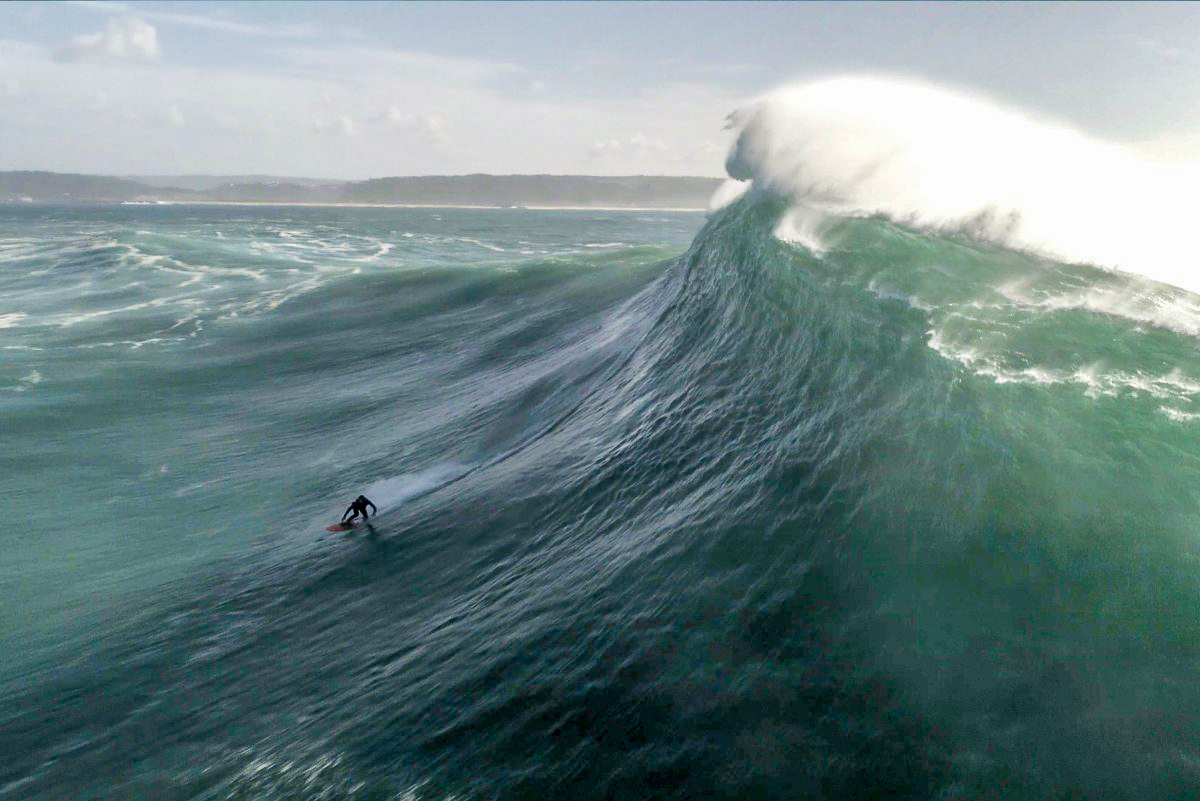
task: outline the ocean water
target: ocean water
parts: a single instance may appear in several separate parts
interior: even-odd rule
[[[224,207],[0,208],[0,641],[0,799],[246,799],[787,798],[869,799],[1186,798],[1200,789],[1200,298],[1138,275],[1063,263],[975,238],[861,215],[824,217],[817,237],[786,237],[789,202],[754,191],[715,213]],[[332,535],[323,529],[362,491],[381,508],[371,528]]]

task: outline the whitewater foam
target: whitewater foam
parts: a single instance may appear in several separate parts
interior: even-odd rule
[[[474,238],[464,237],[453,237],[452,240],[471,244],[496,252],[505,252],[504,248],[490,244]]]
[[[31,389],[35,386],[43,381],[43,377],[41,373],[35,369],[28,374],[20,378],[15,386],[11,387],[12,390],[18,392],[25,392]]]
[[[1200,336],[1200,305],[1194,295],[1163,292],[1163,286],[1140,282],[1135,278],[1132,283],[1110,286],[1095,284],[1060,292],[1054,291],[1031,292],[1026,282],[1012,282],[996,287],[997,292],[1009,300],[1022,306],[1050,311],[1069,310],[1082,310],[1111,315],[1190,336]]]
[[[1160,411],[1173,421],[1177,422],[1186,423],[1200,419],[1200,413],[1194,413],[1188,412],[1171,407],[1160,407]]]
[[[776,238],[794,244],[800,245],[817,255],[823,254],[828,248],[823,229],[829,216],[817,208],[798,206],[790,209],[780,218],[773,233]]]
[[[839,77],[773,91],[733,112],[729,125],[739,133],[725,165],[731,178],[790,199],[796,206],[842,216],[881,215],[904,224],[972,236],[1067,261],[1116,268],[1196,291],[1200,286],[1191,232],[1192,193],[1200,178],[1200,165],[1157,162],[1130,147],[1099,141],[1066,125],[1043,120],[966,94],[908,80],[874,77]],[[723,198],[737,191],[732,185],[717,192]]]
[[[1193,402],[1200,398],[1200,381],[1189,378],[1177,368],[1159,376],[1143,371],[1104,370],[1103,365],[1097,363],[1075,368],[1055,368],[1037,365],[1016,368],[1004,364],[1005,354],[988,352],[981,348],[949,342],[942,329],[936,328],[927,332],[927,344],[929,348],[945,358],[959,363],[976,375],[988,378],[999,384],[1074,385],[1082,387],[1085,395],[1094,398],[1102,396],[1117,397],[1125,393],[1144,394],[1159,399]]]

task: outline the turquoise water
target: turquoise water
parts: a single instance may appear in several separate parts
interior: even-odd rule
[[[10,525],[0,538],[0,798],[1174,798],[1200,788],[1196,526],[1200,496],[1200,300],[1181,289],[865,219],[833,220],[816,252],[774,237],[783,206],[755,195],[719,213],[210,207],[20,208],[0,209],[0,493]],[[361,491],[381,507],[372,529],[340,535],[323,531]]]

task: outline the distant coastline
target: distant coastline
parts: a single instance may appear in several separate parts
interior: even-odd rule
[[[353,208],[407,208],[553,211],[690,212],[705,212],[708,205],[685,207],[647,206],[582,206],[556,205],[552,206],[524,205],[501,206],[497,205],[458,204],[387,203],[252,201],[198,200],[164,201],[122,201],[116,205],[150,205],[157,206],[180,205],[219,206],[255,206]]]
[[[722,179],[690,176],[618,176],[506,175],[416,176],[347,181],[294,178],[274,179],[264,176],[208,176],[178,176],[180,184],[209,187],[201,189],[166,185],[172,176],[123,177],[24,171],[0,172],[0,203],[89,203],[324,206],[333,207],[494,208],[669,211],[703,211]]]

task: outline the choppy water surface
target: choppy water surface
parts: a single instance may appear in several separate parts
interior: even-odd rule
[[[1162,284],[861,219],[828,223],[818,252],[775,238],[784,206],[753,195],[716,214],[583,211],[142,207],[0,209],[0,492],[8,525],[0,542],[0,798],[889,798],[1184,798],[1200,786],[1197,502],[1200,498],[1200,300]],[[361,491],[382,507],[373,529],[344,535],[322,530]]]

